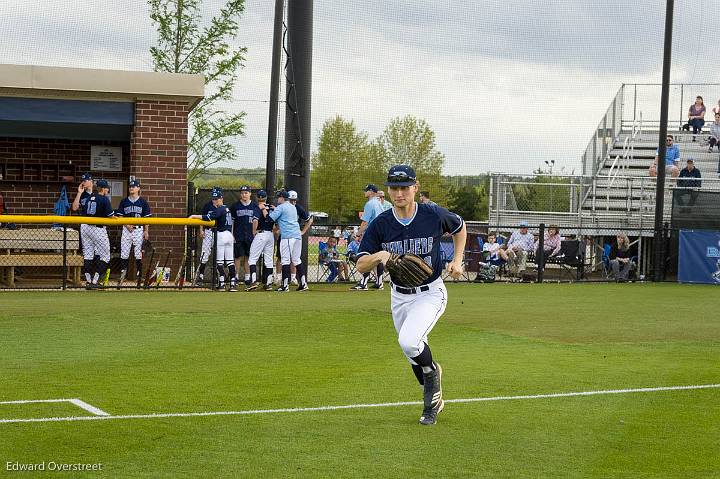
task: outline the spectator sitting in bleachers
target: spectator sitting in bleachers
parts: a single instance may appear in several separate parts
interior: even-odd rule
[[[673,177],[677,177],[680,171],[678,167],[678,163],[680,158],[680,152],[678,147],[674,143],[674,139],[672,135],[667,135],[666,140],[666,155],[665,160],[666,174],[669,173]],[[649,174],[652,178],[657,176],[657,169],[659,150],[656,154],[655,159],[649,170]]]
[[[712,112],[715,114],[720,114],[720,100],[718,100],[718,106],[717,104],[714,108],[713,106]]]
[[[682,128],[688,132],[691,126],[693,129],[693,136],[692,141],[696,142],[696,136],[701,131],[705,121],[704,119],[706,110],[702,96],[697,96],[694,104],[689,107],[688,114],[688,122]]]
[[[720,113],[716,113],[714,122],[710,124],[710,135],[708,139],[709,146],[708,151],[710,153],[712,152],[714,147],[717,146],[720,151]]]
[[[513,232],[508,242],[506,252],[508,262],[511,274],[515,276],[521,275],[526,269],[526,263],[528,255],[534,250],[534,235],[528,232],[528,223],[524,221],[520,223],[519,231]]]
[[[327,278],[327,282],[334,282],[338,277],[340,281],[347,281],[348,277],[348,264],[340,258],[340,254],[337,249],[337,237],[332,236],[327,239],[326,248],[322,249],[319,254],[319,262],[322,264],[327,266],[330,273]]]
[[[616,282],[623,282],[627,281],[632,266],[630,250],[630,243],[628,237],[623,233],[621,233],[616,236],[616,242],[612,247],[609,257],[609,262],[615,278]]]
[[[677,204],[681,206],[686,206],[685,199],[689,195],[690,200],[687,206],[692,206],[694,205],[699,192],[693,189],[701,187],[701,172],[695,167],[693,158],[688,158],[687,165],[680,173],[680,178],[677,183],[678,188],[682,188],[675,196]]]
[[[550,225],[544,235],[544,243],[543,247],[544,253],[546,259],[555,256],[560,252],[562,239],[560,235],[559,228],[555,225]],[[535,241],[534,248],[537,254],[539,251],[539,241]]]

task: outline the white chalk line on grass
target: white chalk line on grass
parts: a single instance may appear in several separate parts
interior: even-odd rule
[[[70,399],[70,402],[83,409],[97,416],[109,416],[109,414],[100,409],[93,406],[77,398],[73,398],[75,399]]]
[[[70,403],[97,416],[109,416],[109,414],[96,407],[77,398],[73,398],[71,399],[51,399],[29,400],[0,401],[0,405],[34,404],[41,403]]]
[[[357,404],[313,407],[288,408],[233,411],[198,412],[180,413],[157,413],[147,414],[82,416],[14,419],[0,419],[0,424],[14,423],[57,422],[133,419],[142,419],[219,416],[264,414],[285,413],[329,411],[351,409],[358,409],[423,405],[422,401],[405,401],[370,404]],[[497,401],[587,396],[619,394],[708,389],[720,388],[720,384],[706,384],[699,385],[676,386],[605,390],[559,393],[528,395],[467,398],[445,400],[446,403],[467,403]]]

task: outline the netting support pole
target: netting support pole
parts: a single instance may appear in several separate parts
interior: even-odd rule
[[[666,170],[665,166],[667,129],[669,108],[669,84],[671,65],[671,56],[674,0],[666,0],[666,10],[664,40],[664,50],[662,80],[660,123],[658,145],[657,175],[656,194],[655,217],[654,225],[656,242],[654,265],[654,281],[663,281],[665,260],[663,223],[664,213],[665,184]]]
[[[544,240],[545,224],[540,222],[539,226],[538,245],[538,249],[536,253],[537,257],[536,259],[537,265],[537,283],[542,283],[543,281],[545,261],[544,248]]]

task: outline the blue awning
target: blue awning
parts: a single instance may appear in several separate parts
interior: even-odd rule
[[[27,98],[2,97],[0,101],[0,121],[21,122],[55,123],[97,125],[134,125],[134,103],[127,102],[94,101]]]

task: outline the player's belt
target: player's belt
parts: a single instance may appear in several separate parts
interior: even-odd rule
[[[395,285],[394,283],[390,283],[392,288],[397,292],[403,294],[416,294],[422,292],[430,291],[430,287],[427,285],[423,285],[419,287],[415,288],[407,288]]]

